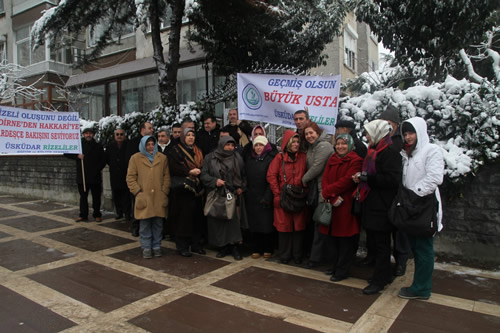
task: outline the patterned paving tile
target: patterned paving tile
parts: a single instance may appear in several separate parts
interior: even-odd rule
[[[12,204],[25,202],[29,201],[33,201],[35,199],[25,198],[20,198],[5,196],[7,197],[0,197],[0,203],[3,204]]]
[[[79,209],[72,209],[68,210],[65,210],[51,213],[51,214],[62,217],[68,218],[72,220],[75,220],[79,215]],[[103,221],[112,220],[114,216],[114,213],[103,211],[102,213],[101,211]],[[90,222],[94,222],[94,219],[92,215],[92,209],[90,209],[88,218]]]
[[[479,332],[483,333],[494,332],[500,332],[500,317],[497,317],[469,311],[420,301],[409,301],[388,331],[389,332],[406,332],[410,333],[433,332],[452,332],[456,333],[467,332]]]
[[[21,239],[4,242],[0,242],[0,265],[10,270],[16,271],[62,259],[68,256],[66,254],[57,250],[43,246],[27,240]]]
[[[129,322],[150,332],[236,332],[240,333],[255,332],[317,332],[313,330],[295,325],[276,318],[265,316],[242,309],[197,295],[190,294],[131,320]]]
[[[25,217],[15,218],[7,220],[0,221],[0,224],[2,224],[22,230],[30,232],[36,232],[58,228],[62,227],[69,226],[69,224],[67,224],[49,219],[43,217],[35,216],[27,216]]]
[[[48,332],[58,332],[76,325],[75,323],[18,294],[7,288],[0,286],[0,330],[3,332],[37,332],[41,333]]]
[[[114,221],[110,222],[100,223],[99,226],[101,226],[118,230],[126,232],[130,232],[131,222],[129,221],[121,220],[117,220],[119,221]]]
[[[54,202],[44,201],[35,201],[37,202],[32,202],[20,204],[16,204],[17,207],[19,207],[36,211],[40,212],[44,212],[54,210],[66,208],[68,207],[67,205]]]
[[[432,292],[466,299],[500,305],[500,280],[487,278],[465,274],[458,274],[446,271],[439,270],[435,270],[433,274],[433,285]]]
[[[352,323],[356,322],[371,304],[377,299],[378,295],[364,296],[359,289],[344,286],[325,281],[325,282],[292,275],[255,267],[251,267],[215,283],[214,286],[230,290],[239,293],[301,310],[336,319]]]
[[[71,219],[71,220],[75,220],[79,215],[79,209],[70,209],[72,210],[67,210],[56,212],[50,213],[53,215],[54,215]]]
[[[88,261],[78,263],[34,274],[27,277],[36,281],[62,293],[84,303],[104,312],[108,312],[168,288],[168,287],[127,274],[105,266]]]
[[[128,239],[85,228],[78,228],[45,235],[45,237],[67,244],[90,251],[98,251],[133,242],[133,240]]]
[[[22,213],[11,210],[6,209],[2,208],[0,208],[0,218],[7,217],[11,216],[22,215]]]
[[[192,279],[225,266],[229,264],[229,262],[224,261],[213,258],[207,256],[195,255],[189,258],[182,257],[176,254],[176,251],[171,249],[162,248],[164,255],[163,257],[151,259],[143,259],[141,250],[138,243],[138,247],[121,252],[115,253],[109,256],[114,258],[162,272],[186,279]]]

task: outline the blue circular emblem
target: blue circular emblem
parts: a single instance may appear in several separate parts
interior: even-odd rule
[[[260,108],[262,104],[262,98],[259,91],[258,90],[253,84],[249,84],[243,89],[242,94],[242,98],[246,106],[250,109],[255,110]]]

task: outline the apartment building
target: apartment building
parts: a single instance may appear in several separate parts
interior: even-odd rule
[[[132,26],[120,39],[119,43],[110,45],[97,60],[83,68],[76,69],[71,65],[84,53],[90,53],[100,32],[99,26],[92,30],[88,29],[85,35],[67,39],[65,49],[51,50],[48,45],[44,45],[33,51],[31,46],[30,33],[32,25],[41,15],[42,10],[47,9],[57,4],[57,0],[0,0],[0,52],[9,62],[21,65],[26,69],[26,84],[36,83],[37,88],[44,90],[40,100],[33,101],[17,98],[8,104],[29,109],[41,109],[47,107],[59,110],[79,111],[82,118],[96,120],[109,115],[123,115],[133,112],[148,112],[160,103],[160,97],[158,91],[158,76],[153,58],[153,50],[149,40],[151,36]],[[329,57],[327,66],[321,66],[311,71],[327,74],[341,74],[344,81],[368,70],[372,70],[378,68],[378,50],[376,38],[371,34],[367,25],[356,22],[354,15],[350,14],[346,17],[342,35],[329,44],[325,51]],[[182,31],[177,91],[179,104],[194,101],[224,79],[212,72],[210,64],[201,48],[195,48],[194,53],[189,51]],[[168,38],[168,26],[163,26],[165,45]],[[222,105],[216,111],[218,116],[222,115]],[[187,29],[188,23],[186,21],[183,29]]]

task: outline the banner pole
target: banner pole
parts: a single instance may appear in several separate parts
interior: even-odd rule
[[[86,191],[86,186],[85,177],[84,162],[82,158],[81,160],[81,167],[82,171],[83,187],[85,193]]]

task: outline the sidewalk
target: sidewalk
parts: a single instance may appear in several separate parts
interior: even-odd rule
[[[75,223],[74,219],[78,214],[78,207],[0,195],[0,332],[238,332],[500,332],[500,273],[447,264],[436,264],[432,297],[427,301],[408,301],[396,297],[399,289],[410,284],[413,271],[413,262],[409,265],[406,276],[398,278],[381,294],[370,296],[361,295],[371,270],[357,267],[352,271],[354,278],[332,284],[322,270],[310,270],[303,267],[278,264],[274,258],[269,260],[245,258],[237,262],[230,257],[216,260],[214,251],[209,251],[207,256],[194,255],[190,259],[175,255],[173,242],[163,242],[165,255],[160,258],[142,259],[137,239],[131,236],[124,221],[115,221],[113,216],[105,216],[102,223]]]

